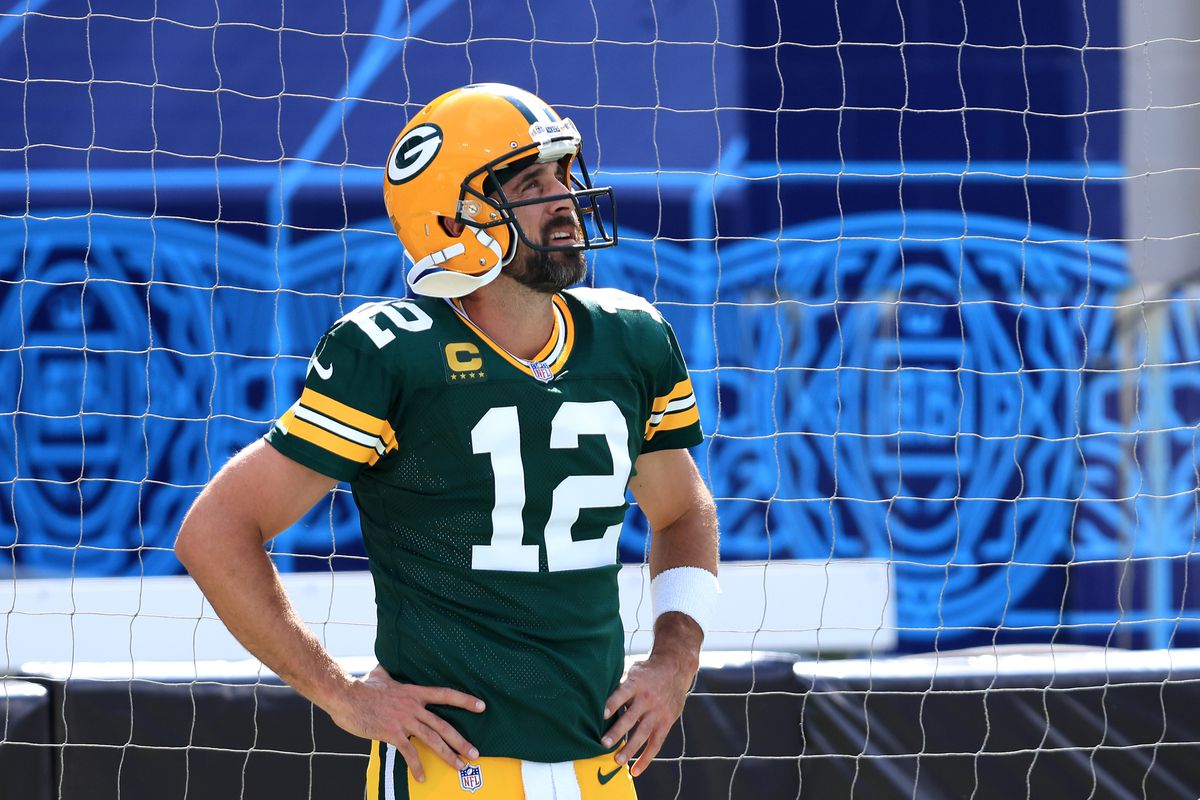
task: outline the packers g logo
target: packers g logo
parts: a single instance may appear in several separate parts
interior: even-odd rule
[[[437,125],[426,123],[414,128],[397,141],[389,158],[387,168],[387,177],[390,183],[397,185],[405,183],[420,174],[433,160],[439,151],[444,139],[443,133]]]

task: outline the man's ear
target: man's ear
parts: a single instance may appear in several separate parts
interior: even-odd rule
[[[450,236],[455,238],[460,237],[466,226],[450,217],[440,216],[439,221],[444,231]]]

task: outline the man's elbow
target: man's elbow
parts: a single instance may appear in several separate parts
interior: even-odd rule
[[[235,542],[223,540],[234,527],[227,519],[224,524],[218,524],[219,515],[214,513],[215,509],[206,490],[186,514],[177,534],[174,547],[175,556],[190,574],[210,561],[227,556],[233,551]]]
[[[267,538],[260,523],[251,514],[239,513],[220,495],[209,496],[206,490],[185,516],[176,537],[174,548],[176,558],[194,576],[197,569],[220,568],[231,560],[248,557],[261,550]]]
[[[199,532],[199,523],[194,507],[185,517],[178,532],[174,545],[174,552],[177,559],[190,573],[194,566],[203,557],[202,546],[202,537]]]

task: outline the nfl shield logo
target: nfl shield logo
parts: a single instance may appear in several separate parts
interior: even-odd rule
[[[463,789],[473,793],[481,788],[483,784],[481,766],[469,765],[459,771],[460,781],[460,785]]]
[[[554,379],[554,375],[548,364],[541,362],[530,362],[530,368],[535,378],[540,382],[547,383]]]

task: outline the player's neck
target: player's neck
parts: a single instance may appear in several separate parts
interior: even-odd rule
[[[552,295],[534,291],[503,274],[493,282],[462,298],[462,307],[468,317],[496,343],[519,358],[532,359],[544,348],[554,329]]]

